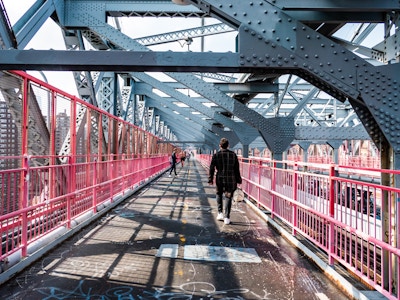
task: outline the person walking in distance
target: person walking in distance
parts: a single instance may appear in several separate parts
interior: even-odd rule
[[[176,148],[174,148],[172,152],[172,154],[170,158],[171,167],[169,173],[169,177],[171,177],[171,174],[173,170],[176,176],[177,175],[176,170],[177,157],[176,154]]]
[[[215,169],[217,172],[215,177],[218,213],[217,220],[223,220],[225,224],[230,224],[230,214],[232,203],[232,199],[233,193],[236,189],[238,184],[242,183],[237,155],[232,151],[228,149],[229,145],[228,139],[222,138],[219,145],[220,149],[218,152],[213,155],[210,165],[209,172],[208,183],[212,185],[214,181]]]

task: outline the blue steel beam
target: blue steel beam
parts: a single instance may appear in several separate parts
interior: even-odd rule
[[[17,48],[17,45],[15,36],[10,22],[6,11],[2,0],[0,0],[0,49],[4,49]]]
[[[206,116],[218,122],[235,131],[239,137],[242,143],[247,144],[256,138],[257,132],[248,126],[238,123],[227,117],[220,114],[216,113],[211,109],[200,103],[194,102],[193,99],[187,96],[164,84],[151,76],[144,73],[132,73],[131,75],[136,78],[158,89],[166,94],[187,105]]]
[[[184,30],[177,31],[160,34],[134,39],[138,42],[143,45],[149,46],[150,45],[155,45],[172,42],[183,40],[189,38],[193,38],[206,36],[223,33],[234,31],[234,30],[225,24],[221,23],[218,24],[208,25],[200,27],[192,28]]]
[[[239,52],[242,66],[263,66],[269,68],[287,68],[292,67],[296,69],[295,73],[326,92],[343,101],[348,98],[377,146],[381,145],[382,139],[386,139],[392,145],[394,152],[400,152],[400,140],[391,128],[392,124],[399,124],[397,114],[393,112],[393,104],[397,109],[397,90],[400,86],[396,76],[399,66],[389,65],[378,69],[370,65],[364,60],[292,18],[284,12],[268,2],[249,3],[237,0],[230,1],[229,5],[223,5],[218,1],[189,1],[207,12],[212,16],[221,20],[227,20],[232,24],[239,26]],[[374,84],[371,87],[369,82],[373,80]]]
[[[146,94],[145,95],[150,98],[146,101],[149,106],[157,107],[157,110],[163,111],[163,119],[167,120],[169,125],[176,132],[182,132],[183,129],[187,136],[187,140],[203,141],[204,144],[207,144],[206,140],[217,142],[215,135],[216,133],[220,138],[229,136],[229,138],[231,145],[235,145],[240,141],[235,132],[231,131],[226,131],[220,128],[215,127],[205,121],[201,118],[184,109],[172,104],[170,99],[168,100],[153,93],[149,90],[143,91],[138,88],[138,93]],[[185,118],[178,121],[176,115],[173,111],[175,110]],[[194,123],[198,124],[196,127],[200,126],[200,128],[205,130],[195,130]],[[179,140],[183,140],[184,136],[178,136]],[[200,133],[208,139],[201,138]],[[174,127],[170,125],[174,123]],[[185,123],[185,126],[180,125]],[[215,146],[218,143],[214,143]]]
[[[63,1],[59,0],[53,1],[37,0],[30,8],[17,22],[13,27],[13,30],[17,41],[18,49],[24,49],[29,42],[42,26],[56,10],[56,8],[62,5]]]
[[[174,99],[162,97],[152,92],[152,87],[148,85],[142,84],[135,89],[136,94],[145,95],[146,97],[146,103],[148,106],[155,107],[159,110],[163,112],[162,116],[163,120],[168,121],[168,125],[176,132],[182,132],[181,130],[183,129],[187,136],[185,139],[190,140],[196,140],[200,141],[205,139],[200,137],[205,135],[201,130],[193,130],[194,125],[197,124],[202,128],[206,129],[207,138],[210,138],[212,129],[211,125],[198,116],[193,114],[189,111],[172,103]],[[181,134],[177,138],[182,139],[184,138]],[[180,114],[178,115],[173,111],[176,111]],[[199,135],[199,133],[203,133],[203,135]],[[182,126],[183,123],[186,126]]]

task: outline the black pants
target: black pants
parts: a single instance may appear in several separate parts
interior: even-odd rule
[[[176,164],[173,163],[171,166],[169,174],[173,173],[172,172],[173,169],[176,176],[177,175],[176,170]]]
[[[225,219],[226,218],[230,218],[230,214],[232,203],[232,197],[228,198],[222,193],[218,193],[216,197],[217,203],[218,213],[223,213]]]

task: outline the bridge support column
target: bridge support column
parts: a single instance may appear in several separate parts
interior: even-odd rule
[[[339,162],[339,152],[338,150],[343,143],[343,141],[339,140],[331,140],[326,142],[328,143],[327,144],[331,146],[333,150],[333,162],[336,164],[340,163]]]

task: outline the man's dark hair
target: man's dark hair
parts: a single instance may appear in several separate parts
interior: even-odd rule
[[[224,138],[221,138],[220,143],[221,148],[226,149],[228,148],[229,144],[229,143],[228,139]]]

